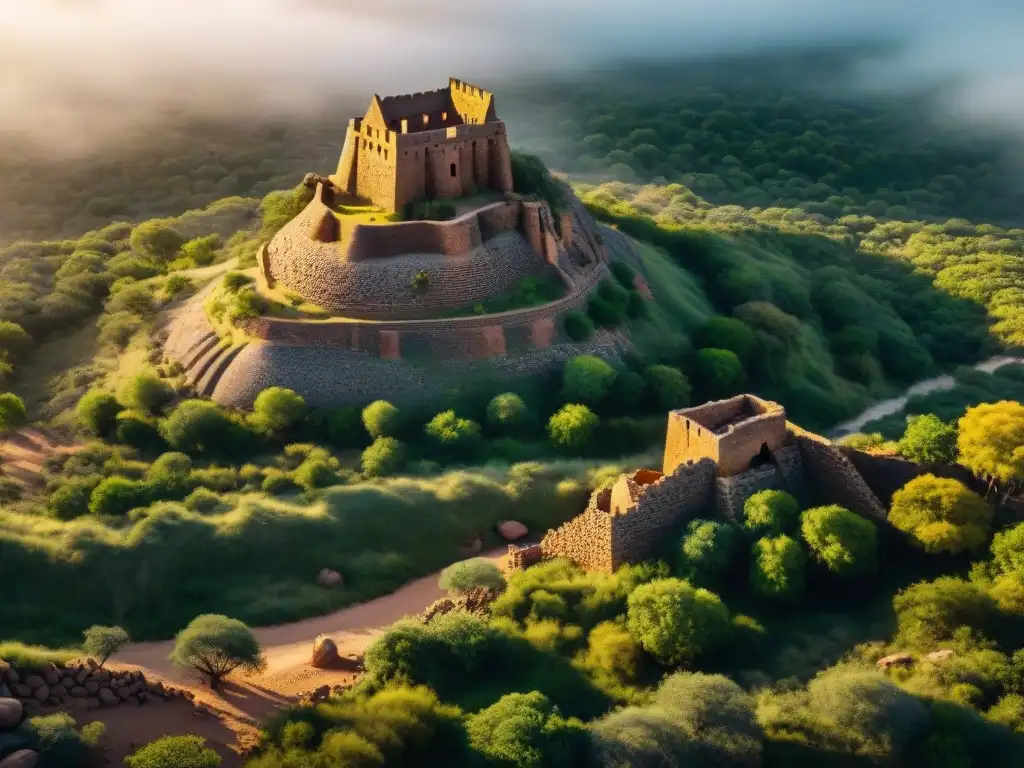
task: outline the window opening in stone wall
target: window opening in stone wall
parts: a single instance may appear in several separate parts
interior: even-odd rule
[[[377,151],[378,155],[380,155],[382,151],[382,145],[378,144],[377,147]]]
[[[385,149],[384,152],[384,159],[387,160],[388,158],[388,150]]]
[[[451,177],[455,178],[457,175],[457,170],[456,165],[457,164],[453,163],[450,166],[450,173]]]

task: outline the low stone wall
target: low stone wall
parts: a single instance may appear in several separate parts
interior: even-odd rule
[[[808,480],[809,489],[821,503],[834,503],[839,504],[865,517],[880,521],[887,521],[887,509],[875,494],[853,464],[838,447],[832,444],[828,439],[802,429],[790,422],[787,426],[800,448],[803,460],[805,476]]]
[[[891,504],[893,494],[916,477],[926,474],[955,479],[970,487],[975,486],[975,479],[969,471],[958,465],[943,464],[929,465],[918,464],[896,455],[881,455],[864,452],[841,445],[838,449],[849,459],[881,502],[887,507]]]

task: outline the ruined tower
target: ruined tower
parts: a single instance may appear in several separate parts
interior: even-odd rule
[[[334,181],[344,191],[369,201],[388,212],[402,211],[407,204],[421,200],[456,198],[484,188],[506,193],[513,189],[510,155],[504,123],[497,118],[493,93],[452,78],[447,88],[429,92],[383,98],[374,96],[364,117],[350,120],[340,161]]]

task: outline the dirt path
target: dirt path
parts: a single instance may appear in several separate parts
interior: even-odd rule
[[[63,453],[72,453],[81,446],[62,444],[53,437],[35,427],[25,427],[12,434],[0,442],[0,474],[12,480],[24,489],[28,490],[36,488],[41,484],[41,477],[45,460],[51,456]]]

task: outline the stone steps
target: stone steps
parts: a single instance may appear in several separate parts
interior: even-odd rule
[[[223,355],[227,348],[219,339],[215,344],[208,347],[206,352],[198,358],[186,372],[186,377],[190,384],[196,386],[214,363]]]
[[[184,370],[188,373],[201,358],[213,347],[220,343],[219,337],[211,331],[203,335],[201,339],[190,347],[180,358]]]
[[[218,357],[211,362],[205,374],[198,378],[195,384],[196,389],[199,394],[206,397],[211,397],[222,377],[236,357],[248,345],[243,343],[229,348],[221,347],[221,352]]]

